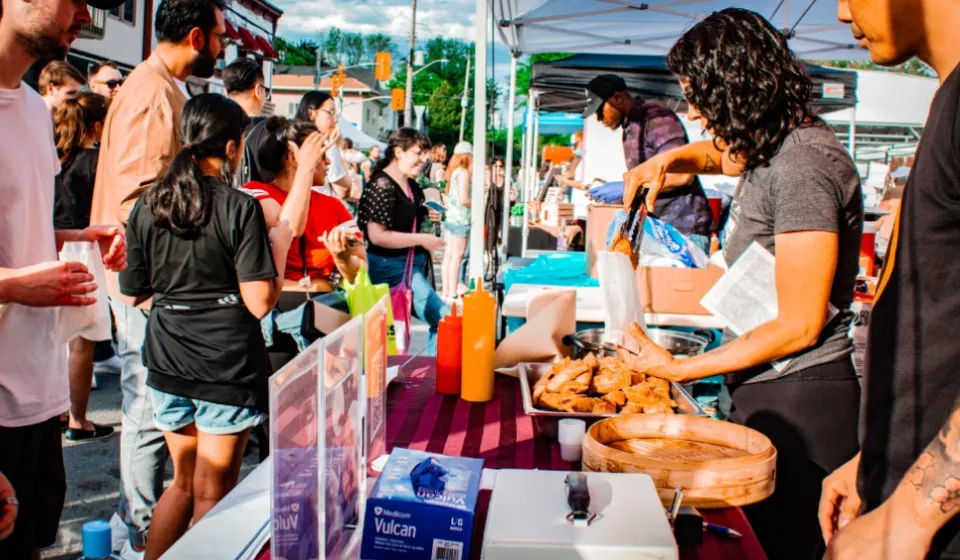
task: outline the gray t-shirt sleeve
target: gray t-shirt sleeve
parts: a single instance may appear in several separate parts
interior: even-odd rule
[[[842,171],[814,147],[802,145],[794,147],[783,155],[782,164],[778,169],[790,169],[785,173],[775,173],[771,183],[771,199],[773,203],[774,235],[799,231],[823,231],[836,233],[840,231],[841,202],[838,197],[839,191],[836,182],[836,174]]]

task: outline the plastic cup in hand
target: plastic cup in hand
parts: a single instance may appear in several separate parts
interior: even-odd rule
[[[561,450],[561,457],[564,461],[571,462],[576,462],[581,460],[582,439],[585,433],[586,425],[583,420],[573,419],[563,419],[559,421],[558,438]]]

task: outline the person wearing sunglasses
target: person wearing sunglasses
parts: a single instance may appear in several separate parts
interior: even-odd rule
[[[123,78],[118,68],[117,64],[111,61],[102,61],[90,66],[88,73],[88,82],[90,90],[94,93],[101,95],[109,101],[113,100],[123,82]]]
[[[631,95],[624,80],[619,75],[605,74],[592,79],[587,86],[588,104],[584,114],[584,119],[593,116],[606,127],[612,130],[622,129],[624,154],[627,168],[631,170],[660,153],[688,144],[687,134],[678,116],[668,108]],[[697,176],[686,174],[671,174],[666,177],[662,192],[650,214],[670,224],[705,251],[709,252],[711,232],[716,231],[708,201]],[[623,214],[614,219],[609,232],[618,230],[627,215]]]

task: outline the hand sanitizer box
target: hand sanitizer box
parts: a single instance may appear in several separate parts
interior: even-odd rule
[[[361,552],[362,560],[466,560],[469,556],[475,509],[479,492],[483,461],[479,459],[460,458],[399,448],[395,448],[377,481],[366,505]]]

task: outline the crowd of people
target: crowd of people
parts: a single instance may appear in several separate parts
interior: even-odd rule
[[[251,438],[265,457],[267,379],[322,333],[313,328],[314,304],[346,309],[340,286],[367,270],[373,282],[410,288],[413,314],[431,327],[427,353],[435,351],[437,325],[465,290],[472,206],[473,146],[461,141],[449,153],[416,129],[402,128],[391,133],[385,148],[362,155],[339,131],[336,101],[325,92],[308,92],[292,118],[260,116],[269,93],[259,64],[240,58],[221,72],[226,94],[188,94],[185,80],[213,76],[226,31],[223,0],[161,0],[155,16],[156,49],[125,78],[112,62],[91,66],[85,76],[62,60],[79,29],[91,20],[86,6],[113,9],[121,0],[2,0],[0,19],[0,326],[0,559],[32,559],[55,541],[66,488],[61,439],[78,442],[111,437],[114,429],[89,422],[85,414],[98,365],[119,361],[122,398],[119,515],[128,528],[122,557],[157,559],[237,484],[241,460]],[[680,382],[723,374],[732,400],[731,419],[767,434],[778,450],[776,492],[745,511],[770,558],[951,558],[960,553],[960,378],[951,370],[959,355],[952,338],[960,319],[960,276],[953,276],[960,235],[960,49],[952,39],[960,14],[954,0],[840,0],[838,14],[878,64],[893,65],[918,56],[935,70],[941,83],[910,175],[873,310],[865,378],[855,375],[849,335],[864,212],[860,180],[850,155],[808,105],[813,84],[782,33],[755,12],[731,8],[712,14],[684,33],[666,58],[688,101],[689,112],[715,139],[690,143],[676,113],[631,94],[621,77],[604,74],[588,84],[588,113],[610,129],[622,129],[627,172],[620,195],[625,205],[642,196],[654,213],[707,251],[715,233],[728,263],[756,242],[775,256],[778,317],[699,357],[677,360],[634,328],[640,353],[621,352],[636,371]],[[85,264],[58,260],[65,242],[96,243],[102,258],[115,339],[56,342],[61,308],[96,305],[94,275]],[[728,217],[716,224],[698,177],[706,173],[740,178]],[[501,203],[507,169],[496,159],[486,166],[488,206]],[[21,81],[31,63],[49,60],[34,91]],[[558,182],[578,191],[586,186],[573,167]],[[431,279],[435,255],[442,251],[440,293]],[[424,231],[424,225],[441,221],[444,238]],[[173,459],[173,483],[164,489],[166,460]],[[445,205],[443,216],[424,204],[430,199]],[[785,357],[792,361],[785,369],[768,365]]]

